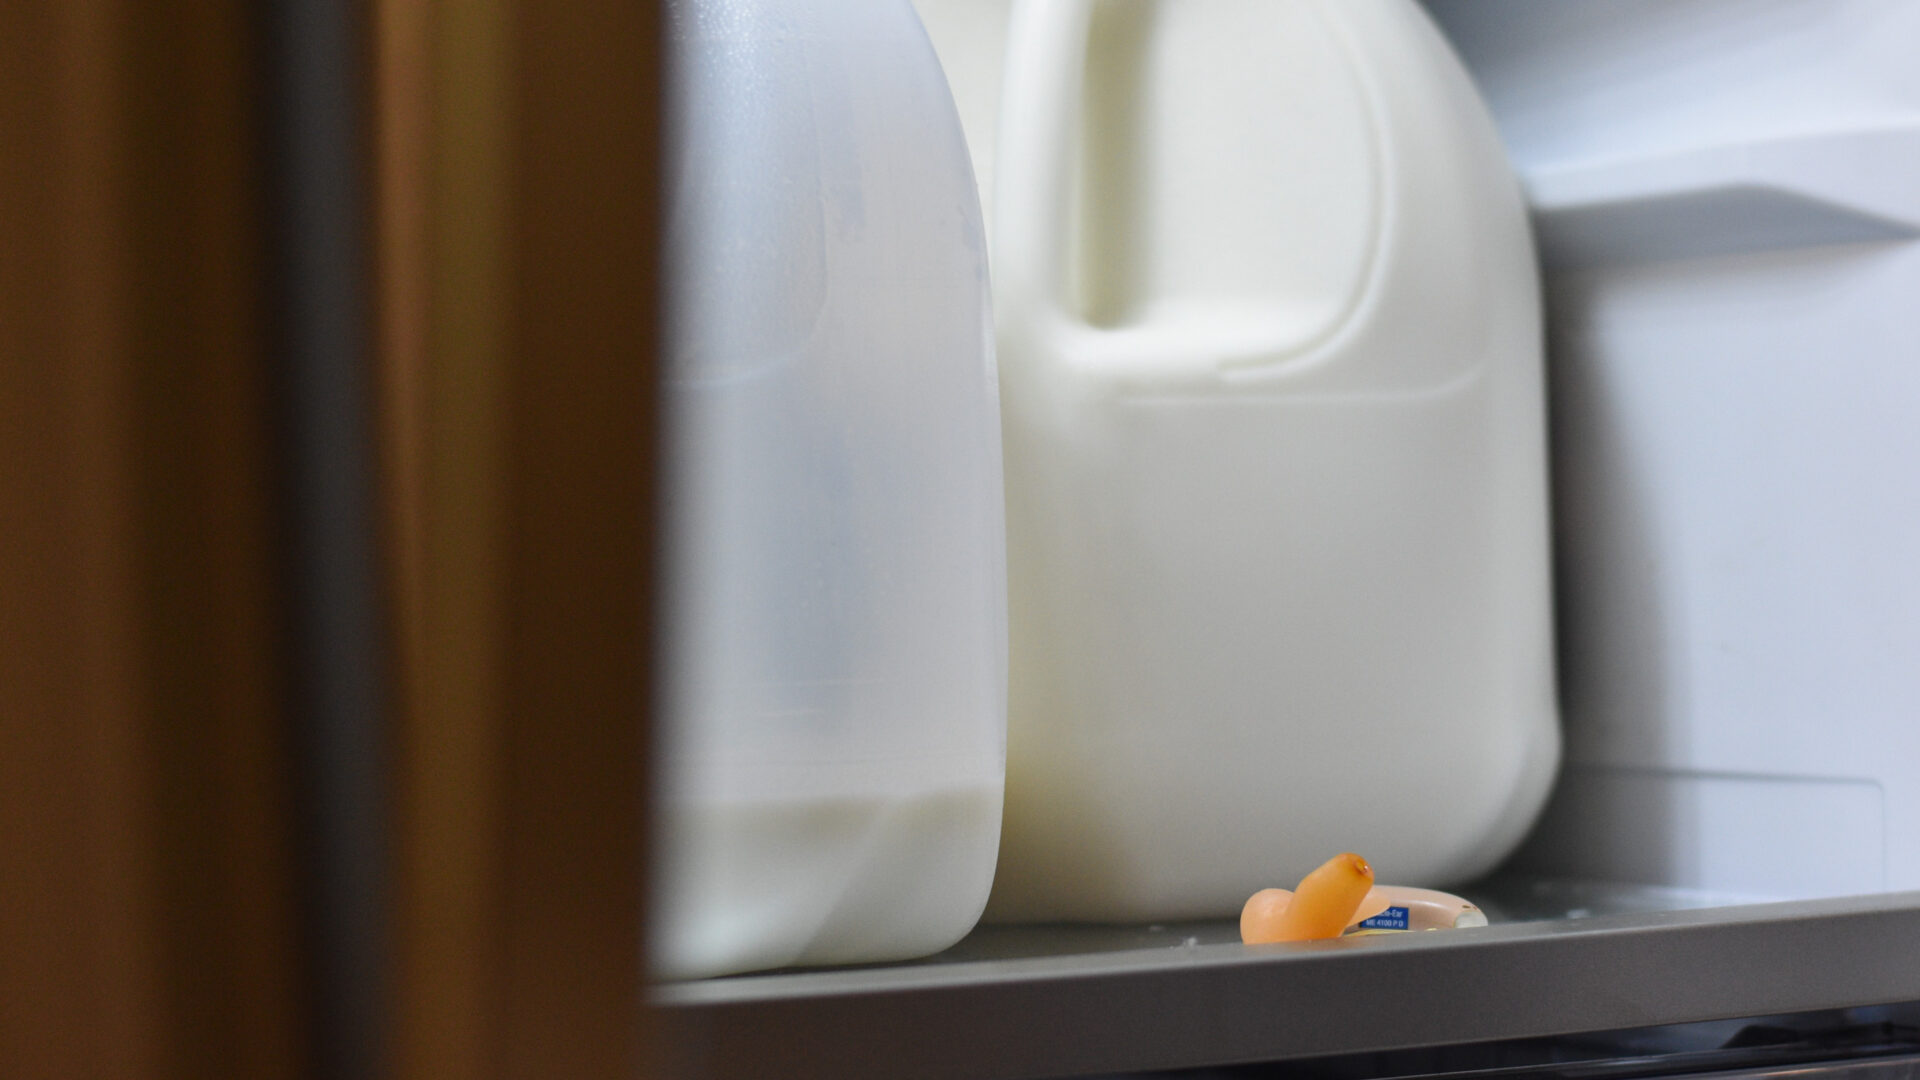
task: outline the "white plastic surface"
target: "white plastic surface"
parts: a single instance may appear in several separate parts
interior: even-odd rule
[[[941,950],[973,926],[989,892],[1000,825],[1004,754],[1005,602],[1001,452],[981,219],[961,131],[933,52],[906,0],[675,0],[670,4],[673,89],[668,373],[666,693],[658,900],[653,952],[659,974],[682,977],[800,964],[900,959]]]
[[[993,221],[997,131],[1007,30],[1013,0],[912,0],[946,70],[969,147],[985,219]],[[987,235],[990,249],[993,239],[990,227]]]
[[[1338,850],[1361,851],[1387,880],[1442,885],[1485,872],[1518,842],[1546,795],[1558,749],[1551,659],[1540,327],[1532,250],[1518,191],[1466,76],[1417,6],[1397,0],[1182,0],[1178,3],[1023,0],[1011,9],[994,157],[994,252],[1006,436],[1012,674],[1006,828],[989,918],[1136,920],[1233,914],[1257,887],[1291,883]],[[961,101],[991,97],[992,30],[975,27],[972,43],[941,41]],[[943,37],[962,0],[923,0]]]
[[[1534,870],[1789,899],[1920,887],[1920,278],[1920,4],[1902,0],[1448,0],[1431,4],[1481,81],[1532,200],[1548,263],[1569,773],[1523,862]]]

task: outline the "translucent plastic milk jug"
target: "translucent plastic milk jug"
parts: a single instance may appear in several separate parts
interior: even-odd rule
[[[1527,218],[1492,125],[1463,70],[1418,7],[1407,0],[1020,0],[1008,12],[965,0],[923,0],[976,143],[992,142],[993,251],[1007,464],[1011,666],[1006,824],[989,918],[1131,920],[1231,914],[1260,886],[1288,885],[1336,851],[1361,851],[1386,880],[1443,885],[1486,872],[1521,839],[1548,790],[1559,750],[1551,650],[1540,312]]]
[[[961,130],[936,58],[907,0],[673,0],[669,315],[664,750],[653,954],[660,975],[706,975],[786,965],[897,959],[938,951],[971,929],[987,898],[999,837],[1004,760],[1005,606],[1001,451],[981,217]]]

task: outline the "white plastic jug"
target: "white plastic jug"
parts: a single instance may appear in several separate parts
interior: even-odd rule
[[[676,0],[669,4],[672,86],[669,297],[665,714],[654,959],[663,976],[707,975],[786,965],[900,959],[941,950],[973,926],[988,895],[999,833],[1004,760],[1005,598],[1000,440],[981,218],[961,131],[935,56],[907,0]]]
[[[1006,823],[989,918],[1131,920],[1231,914],[1258,887],[1289,884],[1339,850],[1362,851],[1385,879],[1443,885],[1486,872],[1520,840],[1548,791],[1559,749],[1553,679],[1539,302],[1527,219],[1492,126],[1463,71],[1421,11],[1408,0],[1020,0],[1011,7],[997,109],[974,109],[973,137],[996,124],[993,233],[1007,474],[1012,669]],[[946,34],[943,53],[962,102],[993,96],[993,4],[922,0]]]

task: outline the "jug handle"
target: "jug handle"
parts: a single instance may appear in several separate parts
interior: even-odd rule
[[[993,271],[1002,377],[1023,377],[1017,367],[1044,359],[1100,374],[1111,386],[1136,382],[1163,392],[1174,386],[1212,387],[1224,369],[1301,370],[1333,359],[1325,348],[1338,338],[1362,297],[1376,288],[1383,232],[1377,216],[1364,242],[1367,254],[1361,284],[1333,317],[1312,320],[1306,333],[1287,322],[1241,318],[1237,312],[1213,313],[1196,333],[1193,318],[1114,326],[1093,324],[1069,294],[1069,268],[1078,231],[1068,226],[1076,180],[1074,168],[1096,0],[1014,0],[1009,19],[996,145]],[[1369,120],[1377,124],[1380,103],[1363,70],[1353,69]],[[1387,193],[1376,194],[1375,215],[1386,213]],[[1376,145],[1374,157],[1385,161],[1385,151]]]
[[[995,264],[1002,327],[1033,327],[1082,322],[1066,304],[1067,263],[1073,230],[1059,226],[1070,210],[1075,122],[1081,110],[1093,0],[1016,0],[1009,23],[996,168]]]

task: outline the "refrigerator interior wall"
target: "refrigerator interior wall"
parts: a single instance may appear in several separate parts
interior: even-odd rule
[[[1911,464],[1920,458],[1920,321],[1913,317],[1920,262],[1920,7],[1904,0],[1427,0],[1487,96],[1535,213],[1548,299],[1567,767],[1545,821],[1517,865],[1530,872],[1690,887],[1742,898],[1794,898],[1920,887],[1920,494]]]

